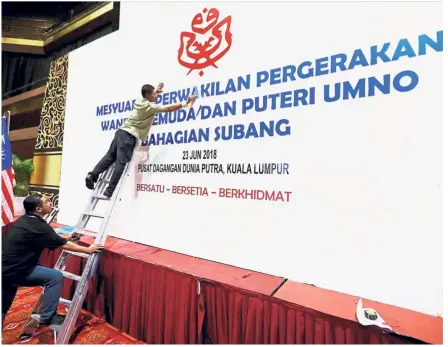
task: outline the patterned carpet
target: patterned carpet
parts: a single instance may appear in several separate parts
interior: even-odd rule
[[[54,344],[53,331],[46,327],[35,330],[33,338],[23,341],[19,341],[19,335],[25,322],[39,297],[42,288],[36,287],[31,288],[20,288],[6,318],[2,335],[2,344]],[[114,328],[102,320],[83,310],[82,309],[75,330],[70,343],[75,344],[144,344],[134,339],[128,335]],[[64,306],[58,307],[58,313],[64,315],[66,311]]]

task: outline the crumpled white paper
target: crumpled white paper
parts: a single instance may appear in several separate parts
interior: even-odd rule
[[[357,307],[357,311],[356,313],[358,322],[362,325],[367,326],[369,326],[374,325],[384,329],[388,329],[392,331],[394,330],[389,326],[388,326],[384,320],[374,309],[370,308],[363,308],[362,305],[362,300],[361,298],[358,302]]]

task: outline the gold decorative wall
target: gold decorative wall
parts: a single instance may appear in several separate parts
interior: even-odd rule
[[[63,141],[66,98],[68,70],[68,54],[51,63],[50,69],[50,73],[46,88],[38,131],[33,161],[35,168],[32,174],[30,182],[30,194],[39,193],[44,195],[51,200],[54,206],[58,208],[59,200],[59,191]]]

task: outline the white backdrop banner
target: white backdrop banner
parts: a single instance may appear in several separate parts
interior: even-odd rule
[[[162,105],[184,101],[191,92],[200,96],[192,108],[156,115],[150,134],[134,157],[133,166],[111,220],[110,233],[114,236],[240,267],[283,277],[435,315],[442,310],[442,217],[441,213],[442,153],[442,4],[437,2],[353,3],[273,3],[219,3],[122,2],[119,31],[70,53],[60,198],[59,222],[74,226],[92,191],[85,189],[84,178],[107,151],[115,131],[130,114],[142,84],[165,82],[165,92],[157,100]]]

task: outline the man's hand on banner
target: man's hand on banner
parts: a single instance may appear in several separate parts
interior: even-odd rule
[[[155,92],[157,93],[155,94],[159,94],[163,92],[164,83],[162,82],[160,82],[157,87]]]

